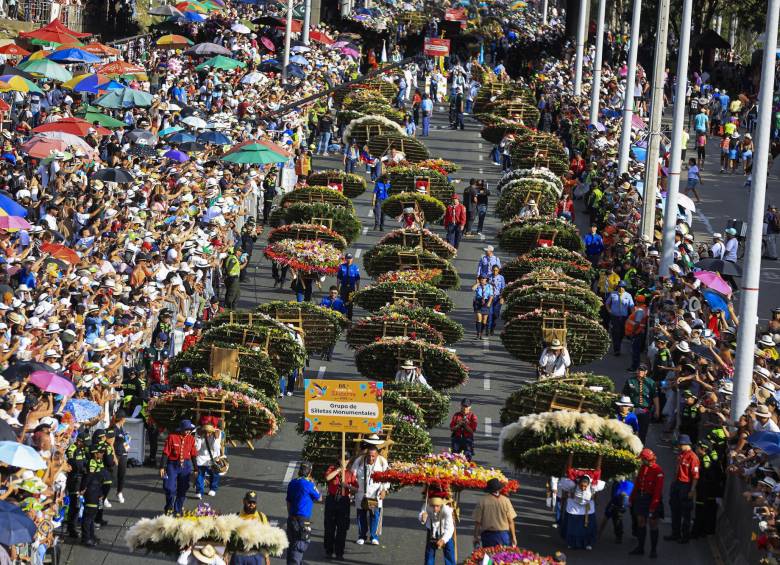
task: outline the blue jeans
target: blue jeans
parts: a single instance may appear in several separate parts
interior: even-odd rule
[[[382,201],[377,200],[374,206],[374,215],[375,229],[378,227],[384,228],[384,214],[382,211]]]
[[[328,132],[323,132],[325,133],[321,133],[317,150],[318,153],[327,153],[329,145],[332,133]]]
[[[467,99],[465,102],[465,112],[470,114],[473,108],[473,100],[471,100]]]
[[[198,465],[198,472],[196,482],[196,492],[202,495],[204,492],[205,481],[207,476],[209,477],[209,482],[210,490],[217,491],[219,486],[220,479],[220,475],[212,471],[209,465]]]
[[[443,553],[445,565],[455,565],[454,548],[454,541],[452,538],[441,548]],[[437,546],[433,543],[429,542],[426,543],[425,556],[425,565],[435,565],[436,561]]]
[[[373,513],[366,510],[359,509],[357,510],[358,532],[358,539],[378,539],[377,531],[379,526],[382,509],[380,508],[376,508]],[[368,534],[370,534],[370,538],[366,538]]]
[[[166,466],[166,477],[163,481],[163,486],[166,497],[165,510],[173,510],[176,514],[181,514],[188,489],[192,470],[192,464],[190,460],[185,460],[182,465],[177,461],[169,461]]]
[[[501,307],[502,306],[499,300],[495,300],[492,305],[489,315],[488,325],[491,330],[495,329],[498,320],[500,319]]]
[[[473,458],[474,450],[474,441],[473,437],[463,437],[461,438],[451,437],[451,451],[454,453],[461,453],[466,456],[470,460]]]
[[[493,547],[499,545],[511,545],[511,536],[509,531],[482,531],[480,537],[482,547]]]
[[[357,159],[346,159],[345,164],[345,170],[344,168],[345,173],[355,173],[356,169],[357,161]]]
[[[447,240],[451,245],[457,249],[459,246],[460,240],[463,232],[458,224],[452,224],[447,227]]]
[[[422,131],[421,136],[427,136],[429,135],[430,123],[430,116],[423,116],[422,121]]]

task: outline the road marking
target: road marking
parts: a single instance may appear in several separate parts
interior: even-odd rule
[[[283,484],[287,484],[291,482],[298,466],[300,461],[290,461],[288,464],[283,480]]]
[[[478,143],[478,145],[479,149],[483,149],[483,143],[479,142],[481,143]]]
[[[484,352],[488,352],[490,348],[490,344],[488,339],[484,339],[482,345],[483,350]]]
[[[492,419],[491,417],[487,417],[485,418],[484,419],[484,434],[487,438],[488,437],[492,436]]]
[[[372,207],[371,210],[370,208],[367,214],[367,217],[372,218],[374,215],[374,211]]]
[[[697,211],[697,217],[705,226],[709,234],[713,234],[714,230],[711,224],[709,219],[700,211]]]
[[[369,229],[367,226],[362,229],[362,235],[367,235]]]
[[[491,381],[490,383],[491,378],[490,374],[485,374],[483,378],[483,388],[486,392],[491,390]]]
[[[322,379],[327,369],[327,367],[325,366],[320,366],[318,370],[317,377],[318,379]]]
[[[480,154],[478,156],[479,161],[484,161],[484,155]]]
[[[356,259],[361,255],[362,251],[362,249],[357,249],[353,255],[354,259]]]
[[[483,168],[479,168],[478,170],[480,174],[484,174],[484,170]]]

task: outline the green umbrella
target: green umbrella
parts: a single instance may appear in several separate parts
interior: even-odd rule
[[[65,82],[72,79],[73,75],[61,65],[53,61],[45,59],[29,60],[17,66],[20,69],[32,74],[42,76],[48,79],[61,82]]]
[[[96,122],[102,126],[111,129],[122,127],[126,127],[128,125],[123,122],[105,114],[99,111],[100,109],[93,106],[89,105],[75,114],[79,117],[92,124]]]
[[[209,68],[224,70],[232,70],[238,68],[244,68],[247,66],[244,62],[228,57],[221,55],[217,55],[196,66],[196,70],[202,70]]]
[[[221,160],[239,164],[266,164],[282,162],[286,160],[286,158],[266,147],[258,144],[250,144],[232,153],[225,155]]]
[[[150,93],[126,87],[124,88],[113,90],[94,101],[95,105],[100,107],[114,109],[151,106],[153,98]]]

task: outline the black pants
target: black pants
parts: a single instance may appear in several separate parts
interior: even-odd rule
[[[262,222],[265,226],[267,222],[270,215],[273,203],[272,200],[266,199],[263,204],[263,217]]]
[[[464,234],[471,232],[472,225],[474,217],[472,208],[466,205],[466,223],[464,229]]]
[[[225,279],[226,294],[225,292],[225,308],[232,310],[235,308],[240,296],[240,282],[238,276],[227,276]]]
[[[67,520],[67,530],[70,535],[75,536],[77,535],[77,528],[79,516],[80,506],[81,505],[78,491],[68,492],[69,500],[69,504]]]
[[[98,507],[96,503],[87,503],[85,505],[81,527],[81,542],[87,542],[95,540],[95,521],[98,511]]]
[[[307,526],[308,519],[305,520],[299,517],[296,516],[287,518],[287,536],[289,541],[289,545],[287,549],[286,561],[287,565],[302,565],[304,555],[310,543],[310,524]]]
[[[350,521],[350,504],[349,497],[339,497],[332,495],[328,495],[325,500],[324,519],[324,545],[326,554],[330,555],[334,554],[339,557],[344,556],[345,543]]]
[[[692,537],[702,537],[715,534],[717,518],[717,505],[715,497],[702,496],[700,500],[697,492],[696,508],[692,531]]]
[[[158,447],[159,431],[154,425],[145,422],[147,437],[149,444],[149,459],[156,468],[156,460]]]
[[[672,482],[669,496],[671,513],[672,536],[684,539],[688,539],[690,534],[691,520],[691,515],[693,507],[693,501],[688,498],[691,487],[690,483],[683,483],[679,481]]]
[[[639,408],[635,410],[639,426],[638,436],[644,444],[649,429],[650,419],[650,410],[648,409]]]
[[[616,355],[620,353],[622,341],[625,334],[625,324],[627,317],[623,316],[610,315],[611,334],[613,346],[613,350]]]
[[[284,265],[281,265],[274,261],[272,264],[272,276],[274,280],[280,284],[280,286],[284,285],[286,278],[288,270],[288,266]]]
[[[117,457],[118,462],[116,469],[116,489],[117,493],[122,493],[124,485],[126,475],[128,455],[124,454]]]
[[[340,296],[346,306],[347,310],[346,317],[350,320],[352,320],[353,314],[353,304],[350,298],[350,296],[355,290],[342,285],[340,289]]]

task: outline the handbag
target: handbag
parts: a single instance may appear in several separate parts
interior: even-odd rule
[[[372,511],[378,508],[379,503],[378,498],[363,497],[361,501],[361,510]]]
[[[210,468],[212,472],[221,476],[225,475],[229,469],[229,462],[226,456],[222,455],[215,458],[213,455],[207,438],[203,438],[206,445],[207,451],[211,460]]]

